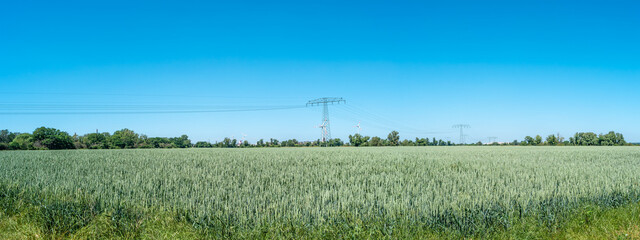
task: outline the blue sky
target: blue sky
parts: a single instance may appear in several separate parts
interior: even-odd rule
[[[579,131],[605,132],[612,130],[622,132],[629,141],[640,141],[639,113],[636,106],[639,101],[640,73],[640,4],[636,1],[433,1],[329,1],[310,3],[295,1],[246,2],[182,1],[112,1],[100,3],[81,1],[16,1],[3,4],[0,13],[0,100],[5,112],[11,112],[23,105],[66,106],[70,105],[111,106],[110,110],[119,110],[117,106],[206,105],[253,106],[303,105],[310,99],[327,96],[344,97],[349,105],[330,108],[333,137],[345,138],[355,132],[354,125],[361,120],[362,134],[384,136],[392,129],[398,129],[402,138],[433,137],[457,141],[459,135],[450,125],[467,122],[469,141],[485,141],[494,135],[500,141],[511,141],[528,135],[561,133],[565,137]],[[27,133],[42,125],[82,134],[98,130],[111,132],[125,127],[150,136],[172,136],[187,134],[194,140],[216,141],[226,136],[240,137],[244,133],[251,142],[261,138],[313,140],[320,136],[321,107],[256,112],[156,114],[30,114],[0,114],[0,128]]]

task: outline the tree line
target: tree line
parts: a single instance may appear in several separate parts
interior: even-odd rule
[[[444,141],[441,139],[437,140],[434,137],[431,141],[429,138],[418,138],[416,137],[414,141],[407,139],[400,141],[400,137],[398,131],[394,131],[390,132],[385,140],[381,138],[376,136],[372,137],[368,136],[363,136],[359,134],[349,135],[349,141],[351,146],[359,147],[362,146],[364,147],[369,146],[451,146],[456,145],[449,141]]]
[[[91,133],[80,136],[76,134],[72,135],[54,128],[41,127],[36,129],[31,133],[19,133],[6,130],[0,130],[0,150],[86,149],[121,149],[144,148],[234,148],[259,147],[317,147],[322,146],[333,147],[344,146],[365,147],[388,146],[444,146],[467,145],[488,145],[481,142],[474,144],[455,144],[450,141],[445,141],[441,139],[417,138],[413,140],[406,139],[401,141],[399,133],[395,130],[388,134],[387,138],[364,136],[360,134],[349,135],[349,141],[345,143],[341,139],[337,138],[324,142],[319,140],[311,141],[300,141],[293,139],[281,141],[272,138],[267,141],[261,139],[252,144],[247,141],[225,138],[221,141],[213,143],[202,141],[192,143],[187,134],[179,137],[149,137],[126,128],[116,131],[112,134],[108,132],[98,133]],[[514,141],[510,143],[492,143],[491,145],[551,146],[617,146],[632,145],[625,141],[622,134],[611,131],[606,134],[596,134],[592,132],[577,133],[568,140],[556,135],[550,135],[543,139],[539,134],[535,137],[526,136],[523,141]]]
[[[620,146],[633,145],[626,142],[624,138],[623,134],[611,131],[606,134],[598,134],[591,132],[580,132],[575,134],[567,140],[559,135],[549,135],[544,139],[539,135],[534,137],[528,136],[521,142],[514,141],[513,145],[534,146]]]
[[[162,137],[149,137],[143,134],[142,135],[126,128],[121,130],[115,131],[112,135],[108,132],[86,134],[82,136],[76,135],[70,135],[66,132],[53,128],[40,127],[34,130],[33,133],[17,133],[6,130],[0,130],[0,150],[34,150],[49,149],[53,150],[58,149],[116,149],[139,148],[181,148],[192,147],[192,144],[187,135],[183,135],[179,137],[168,138]]]

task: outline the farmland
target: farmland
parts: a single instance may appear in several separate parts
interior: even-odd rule
[[[611,208],[637,203],[640,197],[640,149],[633,147],[391,147],[387,148],[284,148],[262,149],[177,149],[22,151],[0,152],[0,202],[6,215],[24,205],[58,207],[60,202],[73,212],[80,208],[90,212],[81,222],[70,220],[66,230],[47,223],[58,216],[41,209],[40,214],[55,216],[41,219],[39,224],[52,233],[71,234],[104,214],[143,219],[145,214],[161,212],[207,236],[229,238],[252,236],[263,233],[278,235],[277,231],[294,231],[297,236],[325,237],[367,230],[366,236],[403,237],[429,233],[459,236],[480,236],[506,230],[530,220],[550,229],[561,227],[575,211],[586,207]],[[89,208],[77,207],[76,203],[89,204]],[[135,220],[129,226],[138,227]]]

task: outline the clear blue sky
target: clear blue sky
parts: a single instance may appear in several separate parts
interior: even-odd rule
[[[605,132],[611,130],[622,132],[629,141],[640,141],[640,114],[637,106],[640,101],[640,7],[639,1],[432,1],[325,1],[309,3],[302,1],[221,2],[209,1],[136,1],[63,1],[8,1],[0,9],[0,105],[0,112],[11,112],[24,106],[101,106],[110,110],[120,110],[117,106],[166,105],[194,106],[207,105],[247,106],[303,105],[310,99],[327,96],[344,97],[350,107],[331,107],[333,137],[345,138],[356,131],[352,126],[362,120],[362,134],[384,136],[393,128],[399,130],[402,138],[434,137],[457,141],[458,133],[450,126],[457,123],[470,123],[469,140],[475,142],[495,135],[501,142],[521,139],[526,135],[561,133],[564,137],[579,131]],[[271,111],[224,113],[156,114],[0,115],[0,128],[27,133],[43,125],[81,134],[98,130],[111,132],[125,127],[150,136],[175,136],[186,133],[194,140],[216,141],[226,136],[240,137],[243,132],[251,142],[261,138],[313,140],[320,136],[321,107]],[[370,113],[354,112],[353,107]]]

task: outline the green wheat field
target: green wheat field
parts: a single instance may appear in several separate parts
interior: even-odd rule
[[[526,228],[533,226],[550,234],[576,221],[583,225],[597,219],[591,215],[608,209],[627,208],[640,202],[640,148],[634,147],[391,147],[387,148],[279,148],[257,149],[169,149],[30,151],[0,151],[0,203],[1,211],[0,238],[119,238],[128,239],[151,238],[385,238],[522,238],[554,235],[527,235]],[[622,238],[629,237],[628,233],[620,232]]]

